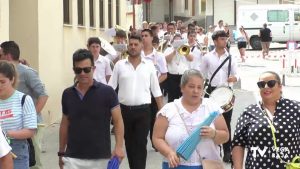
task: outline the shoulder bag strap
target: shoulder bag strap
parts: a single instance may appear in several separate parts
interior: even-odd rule
[[[276,140],[275,132],[276,130],[274,126],[268,116],[266,110],[262,108],[262,105],[258,103],[259,104],[257,104],[260,110],[262,111],[266,118],[268,122],[271,129],[272,136],[275,149],[275,151],[281,162],[282,162],[287,164],[288,163],[281,158],[279,153],[278,152],[278,148]]]
[[[214,78],[217,73],[221,68],[227,61],[227,60],[231,60],[230,57],[231,59],[231,55],[229,55],[219,66],[212,75],[209,81],[209,82],[208,86],[210,86],[213,78]]]
[[[181,113],[180,112],[179,107],[174,103],[177,110],[177,112],[179,115],[185,127],[186,131],[190,137],[190,132],[189,132],[186,124],[183,118]],[[198,155],[200,159],[201,165],[202,163],[202,157],[196,147],[196,152]]]

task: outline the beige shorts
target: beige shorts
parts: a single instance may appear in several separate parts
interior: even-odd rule
[[[93,160],[85,159],[80,159],[67,157],[63,157],[62,159],[64,163],[64,169],[107,169],[107,166],[109,159],[97,159]]]

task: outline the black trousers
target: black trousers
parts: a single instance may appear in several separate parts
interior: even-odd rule
[[[225,120],[227,127],[229,131],[229,140],[225,143],[223,144],[223,148],[224,154],[229,153],[231,153],[231,122],[233,109],[231,109],[231,110],[222,114]],[[210,93],[217,87],[211,87],[210,89],[209,87],[207,91],[205,91],[209,94],[205,94],[204,98],[205,97],[208,98]]]
[[[155,123],[156,117],[158,111],[158,107],[155,99],[152,95],[151,99],[151,103],[150,108],[151,112],[151,116],[150,119],[151,117],[150,124],[150,137],[153,149],[154,148],[155,148],[153,144],[152,138],[153,132],[153,128]]]
[[[180,98],[182,95],[180,87],[180,83],[182,75],[178,75],[170,74],[168,72],[168,77],[167,81],[168,87],[168,102],[172,102],[176,99]]]
[[[123,116],[124,125],[124,129],[125,133],[124,134],[126,151],[130,169],[145,169],[146,167],[147,149],[147,137],[149,132],[150,122],[150,106],[148,105],[132,106],[126,106],[121,104],[122,118]]]

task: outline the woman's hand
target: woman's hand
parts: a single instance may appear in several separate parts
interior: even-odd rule
[[[216,130],[208,126],[203,126],[201,129],[201,133],[200,133],[203,138],[205,138],[214,139],[216,135]]]
[[[180,160],[176,153],[177,152],[171,151],[172,152],[168,153],[167,158],[169,162],[169,168],[174,168],[178,166],[180,162]]]

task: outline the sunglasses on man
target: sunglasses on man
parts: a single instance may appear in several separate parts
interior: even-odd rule
[[[75,74],[81,74],[83,70],[84,73],[90,73],[93,67],[86,67],[82,68],[78,67],[74,67],[73,69]]]
[[[278,81],[274,80],[271,80],[267,81],[261,81],[257,82],[257,86],[261,89],[266,87],[266,83],[269,88],[273,88],[276,84]]]

